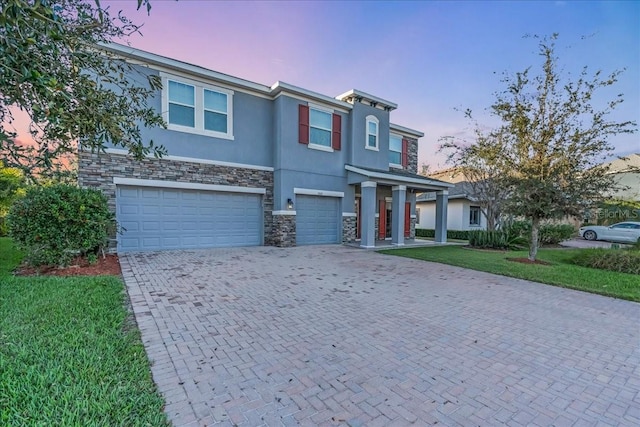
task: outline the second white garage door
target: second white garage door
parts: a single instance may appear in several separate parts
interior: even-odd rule
[[[172,249],[244,246],[262,245],[262,218],[261,195],[257,194],[207,191],[117,185],[116,216],[122,232],[118,237],[118,252]]]
[[[335,197],[327,197],[299,195],[296,198],[296,242],[299,245],[339,243],[340,203],[340,199]]]

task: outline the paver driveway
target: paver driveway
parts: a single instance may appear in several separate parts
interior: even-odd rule
[[[167,401],[166,411],[175,425],[270,425],[498,425],[640,425],[640,304],[452,267],[338,246],[284,248],[263,247],[136,254],[121,257],[123,272],[156,382]]]

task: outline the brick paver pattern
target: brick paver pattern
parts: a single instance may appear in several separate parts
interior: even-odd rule
[[[418,261],[340,246],[286,248],[260,247],[129,254],[121,257],[123,274],[157,386],[166,399],[166,412],[175,426],[233,425],[244,426],[338,425],[360,426],[421,425],[529,426],[640,425],[640,304],[443,265]]]

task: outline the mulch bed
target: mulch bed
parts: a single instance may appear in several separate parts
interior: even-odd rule
[[[538,260],[532,261],[527,258],[506,258],[506,260],[514,262],[516,262],[524,264],[547,265],[552,265],[552,263],[540,260]]]
[[[35,276],[39,275],[54,276],[76,276],[121,275],[121,270],[117,254],[108,254],[103,257],[99,255],[96,262],[91,264],[85,258],[79,257],[73,260],[68,267],[48,266],[33,267],[25,265],[20,266],[14,273],[18,276]]]

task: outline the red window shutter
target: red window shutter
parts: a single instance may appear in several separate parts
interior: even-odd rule
[[[309,106],[301,104],[299,106],[299,142],[303,144],[309,144]]]
[[[341,150],[341,116],[334,113],[332,117],[332,148],[335,150]]]
[[[402,165],[405,169],[408,165],[408,146],[409,142],[407,139],[403,139],[402,142]]]
[[[379,224],[378,235],[379,239],[384,239],[386,236],[386,202],[385,200],[381,200],[379,206],[380,206],[379,211]]]
[[[405,208],[404,229],[404,236],[406,237],[410,237],[411,215],[411,203],[409,202],[405,202]]]

